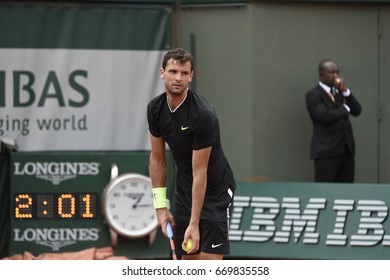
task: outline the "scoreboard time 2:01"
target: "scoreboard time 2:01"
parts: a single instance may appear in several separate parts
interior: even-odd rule
[[[13,205],[14,213],[13,215],[15,219],[95,219],[97,215],[97,193],[17,193],[13,195]]]

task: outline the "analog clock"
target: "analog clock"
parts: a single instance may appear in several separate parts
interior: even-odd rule
[[[110,230],[112,244],[115,246],[117,242],[118,234],[130,238],[136,238],[149,237],[149,244],[152,244],[155,238],[158,223],[153,203],[153,197],[152,186],[150,178],[140,174],[130,173],[122,174],[118,176],[118,169],[116,165],[113,165],[111,171],[111,180],[103,191],[102,200],[102,207],[104,216]]]

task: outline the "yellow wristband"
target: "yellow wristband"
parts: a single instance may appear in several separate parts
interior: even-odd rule
[[[154,208],[156,209],[163,208],[167,208],[167,204],[166,193],[167,188],[165,187],[156,187],[158,188],[153,188],[154,204]]]

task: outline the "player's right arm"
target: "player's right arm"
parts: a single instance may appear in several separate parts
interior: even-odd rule
[[[164,141],[162,137],[156,137],[151,134],[150,135],[151,148],[150,159],[150,174],[153,188],[165,186],[166,182],[166,168],[165,145]]]
[[[150,160],[150,175],[152,183],[153,188],[159,188],[166,187],[166,158],[165,143],[162,137],[156,137],[150,134],[151,147]],[[166,225],[169,220],[174,227],[175,223],[172,215],[170,211],[165,207],[156,209],[157,216],[158,222],[162,229],[162,231],[166,236]]]

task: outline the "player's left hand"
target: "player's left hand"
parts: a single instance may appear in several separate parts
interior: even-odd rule
[[[191,226],[190,224],[186,230],[184,237],[183,244],[182,242],[182,247],[187,247],[188,243],[188,240],[191,239],[192,241],[192,246],[187,252],[187,254],[192,254],[198,251],[199,249],[200,239],[199,228],[194,226]]]

